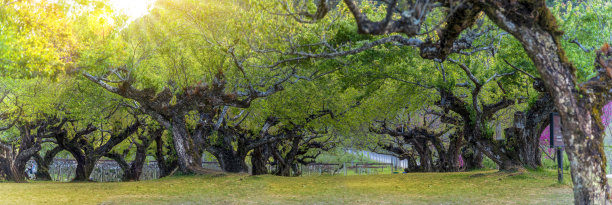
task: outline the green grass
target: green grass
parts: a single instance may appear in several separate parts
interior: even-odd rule
[[[79,183],[35,182],[24,184],[0,183],[0,204],[572,204],[572,194],[570,186],[556,183],[556,173],[546,170],[539,170],[520,174],[511,174],[494,171],[484,171],[453,173],[422,173],[346,176],[279,177],[275,176],[261,176],[231,175],[218,177],[204,176],[180,176],[151,181],[115,183]]]

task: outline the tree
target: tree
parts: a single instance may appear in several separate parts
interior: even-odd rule
[[[45,152],[45,153],[42,157],[40,151],[33,156],[38,166],[37,171],[35,175],[36,176],[36,180],[44,181],[48,181],[52,180],[51,176],[49,172],[50,167],[52,164],[56,155],[63,151],[62,147],[60,146],[55,146],[55,147]]]
[[[43,118],[33,122],[24,122],[18,123],[18,137],[13,138],[12,142],[0,140],[1,153],[0,154],[0,167],[10,180],[17,182],[26,182],[25,168],[28,161],[40,151],[43,140],[52,136],[67,122],[65,121],[61,121],[56,118],[51,117],[49,118]]]
[[[414,161],[418,155],[420,162],[420,166],[416,166],[416,163],[408,163],[414,165],[408,168],[413,171],[425,171],[429,172],[434,171],[446,172],[459,171],[461,167],[460,161],[461,149],[464,145],[463,136],[456,132],[451,131],[452,127],[443,128],[438,116],[432,115],[424,115],[416,113],[416,118],[422,118],[422,121],[413,119],[394,126],[389,127],[387,121],[383,121],[379,126],[374,126],[370,128],[371,132],[378,134],[391,136],[394,138],[386,142],[381,142],[379,146],[382,150],[390,153],[401,159],[406,159]],[[434,160],[434,154],[431,149],[434,148],[438,158]]]
[[[372,35],[384,35],[392,33],[402,33],[409,38],[397,35],[385,38],[402,44],[419,48],[422,58],[444,61],[451,52],[469,44],[457,40],[464,30],[472,26],[483,13],[499,27],[508,32],[520,42],[525,51],[536,67],[547,89],[550,93],[562,120],[564,139],[570,161],[574,186],[575,203],[580,204],[596,203],[601,204],[608,202],[608,192],[602,138],[603,125],[599,119],[599,111],[607,100],[608,89],[604,89],[607,85],[605,72],[600,73],[596,78],[600,82],[579,86],[576,75],[576,68],[567,58],[561,40],[562,31],[558,27],[556,19],[547,6],[545,1],[497,1],[479,0],[455,2],[451,1],[442,1],[438,2],[422,1],[408,2],[408,5],[401,5],[396,1],[389,1],[383,19],[379,21],[373,21],[365,15],[353,0],[343,0],[346,6],[353,15],[360,33]],[[422,41],[415,37],[421,34],[426,18],[437,13],[433,11],[440,11],[446,14],[435,31],[437,35],[436,41]],[[327,1],[321,1],[318,6],[320,11],[328,11],[331,6]],[[597,67],[604,69],[606,65],[596,61]],[[602,49],[601,56],[605,56],[607,49]],[[319,56],[332,56],[331,53]],[[318,57],[318,56],[306,56],[305,58]],[[399,19],[395,18],[395,14],[399,15]]]
[[[171,143],[172,141],[171,137],[164,134],[158,135],[154,137],[156,147],[155,148],[155,154],[154,156],[157,162],[158,167],[160,171],[160,178],[168,176],[178,169],[178,161],[176,153]]]
[[[84,128],[79,128],[78,124],[70,124],[75,130],[74,135],[70,137],[66,135],[55,135],[57,142],[62,148],[71,153],[77,162],[77,165],[75,177],[72,181],[88,181],[97,161],[102,157],[106,155],[118,144],[136,132],[141,125],[140,121],[136,119],[132,124],[122,129],[114,127],[115,130],[110,132],[108,138],[103,132],[100,137],[92,136],[94,132],[100,130],[91,124],[87,124]]]
[[[143,166],[147,156],[148,150],[153,141],[157,138],[161,137],[166,129],[160,128],[156,128],[149,124],[146,128],[146,132],[142,131],[137,133],[139,142],[136,141],[136,139],[130,138],[131,142],[129,147],[122,152],[124,153],[120,154],[112,151],[104,155],[104,156],[114,160],[117,162],[123,171],[122,181],[139,181],[142,173]],[[126,157],[130,151],[133,144],[136,145],[136,150],[135,155],[133,160],[130,164],[126,161]]]
[[[0,164],[5,175],[11,180],[18,182],[25,182],[25,168],[26,164],[41,148],[42,143],[57,134],[61,128],[66,122],[56,117],[57,113],[47,103],[53,102],[52,98],[57,97],[56,93],[49,93],[48,90],[55,90],[61,92],[62,90],[52,85],[42,86],[39,84],[46,81],[38,79],[18,79],[16,80],[1,78],[2,90],[2,97],[0,97],[0,104],[1,122],[4,126],[0,128],[2,135],[0,138],[1,156]]]
[[[202,168],[201,163],[202,145],[210,136],[205,116],[214,116],[224,106],[243,108],[249,107],[255,99],[269,96],[283,89],[282,85],[296,75],[296,68],[263,69],[250,64],[263,60],[249,55],[250,45],[243,43],[248,37],[232,36],[233,40],[215,37],[214,33],[238,34],[242,28],[231,26],[225,27],[220,25],[231,25],[230,19],[218,18],[202,18],[206,15],[214,16],[220,12],[234,13],[238,16],[254,11],[249,8],[242,10],[228,2],[206,3],[187,1],[159,1],[157,9],[152,11],[151,15],[131,24],[130,29],[126,30],[125,42],[120,40],[120,44],[130,43],[137,46],[132,50],[135,54],[124,60],[118,57],[118,66],[107,66],[99,68],[96,59],[84,60],[84,65],[91,65],[91,71],[97,71],[99,75],[84,73],[85,77],[112,93],[137,102],[137,108],[149,115],[161,125],[172,132],[173,142],[178,158],[180,171],[187,173],[216,173],[216,171]],[[146,73],[160,68],[169,75],[158,76]],[[165,15],[183,23],[185,27],[158,17]],[[188,38],[184,34],[190,32],[199,33]],[[264,34],[255,32],[253,36]]]

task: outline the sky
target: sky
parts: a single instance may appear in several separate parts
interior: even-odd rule
[[[148,12],[148,8],[153,4],[155,0],[109,0],[109,2],[116,8],[114,9],[120,10],[124,12],[129,16],[130,16],[130,20],[134,20],[135,19],[143,16],[147,14]]]

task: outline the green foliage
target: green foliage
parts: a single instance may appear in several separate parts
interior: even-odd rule
[[[605,43],[611,41],[610,36],[612,36],[609,29],[612,25],[612,5],[610,2],[599,0],[593,1],[586,1],[568,4],[560,3],[555,4],[551,9],[553,13],[557,17],[560,28],[565,33],[561,42],[564,49],[569,60],[574,64],[577,69],[578,82],[584,82],[593,77],[596,73],[593,68],[593,64],[595,56],[595,51],[591,51],[587,53],[580,48],[577,44],[570,42],[575,39],[587,49],[597,49]]]
[[[489,158],[485,156],[484,157],[482,163],[484,169],[494,170],[498,169],[497,164],[494,162]]]

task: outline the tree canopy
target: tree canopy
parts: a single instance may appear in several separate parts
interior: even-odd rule
[[[483,0],[449,1],[264,0],[258,1],[156,0],[144,16],[133,19],[104,0],[20,1],[2,0],[0,5],[0,176],[19,182],[26,181],[22,171],[27,161],[33,158],[42,168],[41,178],[49,179],[47,167],[61,151],[78,161],[75,180],[88,181],[97,161],[103,158],[116,160],[124,171],[124,180],[138,180],[144,161],[155,159],[164,177],[173,173],[219,174],[202,166],[202,154],[209,153],[218,161],[223,172],[249,172],[256,174],[299,175],[298,164],[312,163],[322,153],[350,149],[366,149],[407,159],[416,171],[458,171],[481,167],[483,158],[491,159],[501,171],[516,171],[541,167],[540,135],[546,126],[550,112],[558,112],[562,119],[566,151],[570,159],[576,204],[609,202],[603,145],[602,107],[611,101],[610,28],[612,5],[606,1],[493,1]]]

